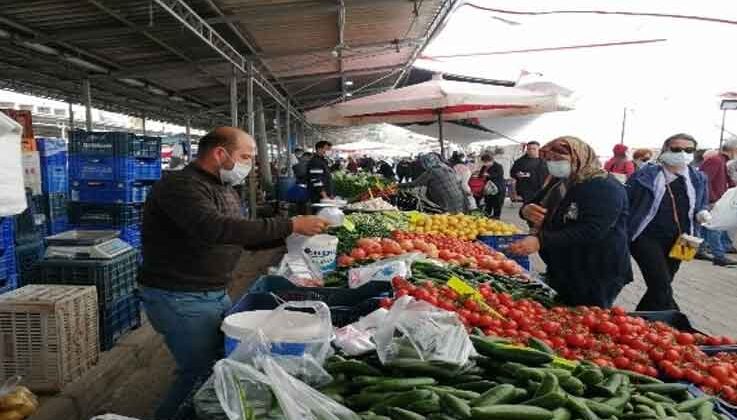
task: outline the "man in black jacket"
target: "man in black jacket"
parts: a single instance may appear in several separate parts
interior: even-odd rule
[[[280,243],[293,232],[308,235],[320,234],[327,226],[327,221],[314,216],[252,220],[244,218],[240,200],[233,186],[242,183],[252,168],[255,155],[255,143],[252,137],[236,127],[221,127],[209,133],[200,140],[197,159],[180,171],[175,172],[155,184],[144,205],[142,234],[143,244],[143,264],[139,278],[139,292],[149,320],[156,331],[162,335],[177,364],[177,376],[156,414],[156,419],[171,419],[198,379],[207,376],[214,362],[223,355],[223,340],[219,330],[224,312],[231,306],[226,289],[243,249],[263,249]]]
[[[529,203],[533,198],[537,192],[541,190],[548,175],[547,169],[545,163],[539,156],[539,150],[540,144],[534,140],[526,144],[526,154],[515,161],[510,171],[512,177],[515,181],[515,190],[517,195],[521,197],[524,203]]]
[[[320,141],[315,145],[316,152],[308,164],[308,188],[312,203],[319,203],[321,199],[334,198],[334,189],[330,167],[330,163],[327,158],[332,148],[332,144],[327,141]]]

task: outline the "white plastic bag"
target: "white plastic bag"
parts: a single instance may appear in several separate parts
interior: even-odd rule
[[[737,187],[728,189],[715,204],[711,212],[712,218],[710,222],[704,225],[707,229],[714,230],[724,231],[737,228]]]
[[[226,359],[216,362],[214,369],[214,383],[216,394],[229,420],[250,420],[258,418],[283,418],[289,420],[361,420],[355,413],[290,375],[273,358],[265,357],[258,360],[255,366]]]
[[[407,278],[411,277],[411,266],[414,261],[425,258],[422,253],[413,252],[390,258],[377,261],[368,265],[350,269],[348,273],[348,280],[349,288],[357,288],[371,281],[389,281],[396,276]]]
[[[455,313],[438,309],[426,302],[415,300],[407,295],[395,301],[384,322],[378,329],[374,336],[378,356],[382,363],[387,364],[398,358],[416,358],[426,361],[436,361],[461,366],[465,365],[471,356],[476,354],[465,327],[460,321]]]
[[[338,227],[342,226],[344,222],[345,216],[341,209],[337,207],[327,207],[320,210],[317,214],[317,216],[327,220],[331,227]]]
[[[22,213],[27,207],[24,185],[23,169],[22,164],[21,141],[22,126],[0,111],[0,217],[9,216]]]
[[[301,235],[291,235],[286,239],[288,252],[292,255],[298,255],[302,257],[309,267],[314,277],[322,280],[324,274],[334,271],[336,269],[338,237],[329,235],[321,234],[310,237],[306,237]]]

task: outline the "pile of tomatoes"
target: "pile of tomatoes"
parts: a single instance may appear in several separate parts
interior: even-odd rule
[[[356,247],[351,250],[350,254],[339,256],[337,260],[338,266],[343,267],[350,266],[357,262],[368,260],[379,260],[384,258],[388,258],[411,252],[422,252],[431,257],[438,258],[439,252],[436,247],[421,240],[401,240],[397,241],[389,238],[361,238],[356,243]]]
[[[732,403],[737,403],[737,354],[721,354],[711,358],[699,349],[699,345],[725,345],[736,344],[731,338],[710,336],[679,331],[662,322],[649,322],[642,318],[629,316],[623,308],[604,309],[596,307],[556,307],[549,309],[537,302],[527,299],[514,300],[510,294],[497,292],[488,284],[481,284],[477,289],[485,302],[481,303],[470,296],[463,296],[445,285],[438,286],[429,281],[416,286],[403,278],[394,278],[395,297],[409,295],[446,310],[456,312],[460,320],[469,328],[478,327],[486,334],[508,338],[519,344],[526,344],[531,337],[541,340],[566,359],[591,361],[601,366],[611,366],[655,377],[662,373],[674,380],[686,380],[700,386],[705,392],[719,396]],[[394,302],[387,298],[381,305],[388,307]]]

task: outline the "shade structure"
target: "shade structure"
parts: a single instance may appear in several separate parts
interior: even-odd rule
[[[436,76],[433,80],[313,110],[306,113],[307,120],[314,124],[332,126],[346,126],[377,123],[407,124],[416,123],[437,122],[438,134],[443,152],[443,121],[485,119],[512,116],[529,115],[573,109],[573,101],[568,90],[549,83],[530,86],[507,87],[477,83],[444,80]]]

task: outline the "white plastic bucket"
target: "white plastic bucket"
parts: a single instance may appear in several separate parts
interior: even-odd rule
[[[233,352],[241,341],[255,333],[260,329],[271,343],[271,352],[278,355],[301,356],[308,352],[310,345],[317,345],[325,342],[324,329],[320,318],[313,314],[296,311],[282,311],[275,315],[272,310],[256,310],[231,314],[224,319],[221,329],[225,335],[225,352],[226,356]]]

